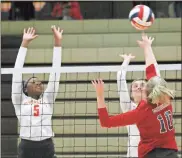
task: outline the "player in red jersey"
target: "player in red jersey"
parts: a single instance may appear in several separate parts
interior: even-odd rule
[[[128,112],[113,116],[109,116],[106,107],[104,97],[104,83],[101,79],[92,81],[92,83],[96,91],[97,97],[98,111],[100,122],[102,127],[107,127],[107,128],[123,126],[134,124],[136,124],[139,130],[140,134],[140,142],[138,148],[138,154],[139,158],[158,158],[156,157],[164,158],[168,157],[173,158],[177,158],[177,151],[178,151],[176,142],[175,137],[175,133],[172,120],[173,120],[173,114],[172,108],[171,101],[174,97],[173,91],[168,88],[165,80],[158,76],[155,67],[157,63],[151,47],[153,40],[152,38],[148,38],[146,35],[142,35],[142,41],[137,41],[140,47],[144,49],[144,53],[146,65],[146,76],[148,81],[146,85],[146,90],[147,98],[145,101],[144,99],[140,101],[136,109]]]

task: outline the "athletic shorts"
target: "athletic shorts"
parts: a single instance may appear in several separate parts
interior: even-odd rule
[[[21,141],[19,145],[18,158],[56,158],[55,153],[53,140],[50,138],[42,141],[33,141],[22,139],[21,140]]]
[[[163,148],[157,148],[155,149],[154,149],[148,153],[145,157],[146,158],[178,158],[178,154],[176,150]]]

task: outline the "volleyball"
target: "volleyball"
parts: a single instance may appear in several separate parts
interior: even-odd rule
[[[140,30],[145,30],[149,28],[153,23],[155,18],[153,11],[148,6],[144,5],[139,5],[135,6],[130,12],[129,15],[129,19],[131,22],[131,24],[135,29]]]

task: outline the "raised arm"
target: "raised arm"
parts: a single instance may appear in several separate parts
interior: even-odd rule
[[[156,59],[151,46],[154,39],[154,38],[149,37],[149,39],[147,35],[143,34],[142,35],[142,41],[137,41],[140,47],[144,49],[144,53],[146,68],[146,74],[147,80],[148,80],[153,77],[156,76],[160,76],[160,73]]]
[[[24,29],[23,39],[20,47],[19,50],[16,60],[14,68],[23,68],[24,63],[27,51],[27,48],[30,42],[38,36],[36,35],[35,34],[35,30],[32,28],[30,28],[26,29],[28,30]],[[14,105],[20,105],[24,96],[24,94],[22,92],[22,74],[20,71],[19,73],[15,72],[14,74],[13,72],[12,85],[12,101]]]
[[[129,91],[128,93],[128,89],[126,81],[126,76],[127,68],[131,59],[135,58],[135,56],[130,55],[132,54],[127,55],[123,54],[125,55],[120,55],[124,60],[121,66],[121,70],[117,72],[117,82],[118,92],[120,99],[120,105],[121,109],[123,112],[127,112],[127,111],[131,110],[131,106],[133,105],[136,106],[136,104],[135,103],[131,101]]]
[[[61,30],[58,26],[57,30],[55,26],[53,26],[51,27],[54,35],[54,39],[55,43],[53,50],[52,66],[53,68],[57,68],[59,69],[61,65],[61,59],[62,49],[61,45],[62,37],[63,30]],[[54,103],[56,97],[58,92],[59,86],[60,77],[60,73],[56,73],[52,72],[54,73],[50,73],[49,78],[49,80],[46,91],[45,92],[45,96],[49,99],[51,103]]]
[[[98,111],[100,122],[102,127],[108,127],[106,128],[115,127],[124,126],[138,123],[141,120],[139,119],[145,115],[141,115],[140,110],[139,112],[138,108],[134,110],[121,114],[113,116],[109,116],[107,110],[106,111],[106,106],[104,98],[104,82],[100,79],[101,80],[96,80],[92,81],[92,83],[96,91],[97,101]]]
[[[146,74],[147,80],[150,80],[147,83],[147,99],[149,103],[156,104],[161,104],[165,103],[166,99],[164,94],[166,94],[168,95],[167,100],[169,100],[172,98],[174,98],[174,93],[172,90],[168,89],[164,80],[160,78],[160,73],[156,59],[152,50],[152,49],[151,45],[154,39],[154,38],[149,37],[148,39],[147,35],[143,34],[142,37],[142,41],[138,41],[139,46],[143,48],[144,49],[144,53],[146,66]]]

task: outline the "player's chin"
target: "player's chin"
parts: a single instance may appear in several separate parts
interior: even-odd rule
[[[38,90],[37,89],[35,93],[38,97],[39,96],[43,93],[43,90],[39,89]]]
[[[140,93],[136,95],[136,97],[139,102],[144,99],[145,99],[145,96],[144,96]]]
[[[141,98],[142,97],[142,93],[140,92],[136,92],[135,95],[136,97]]]

